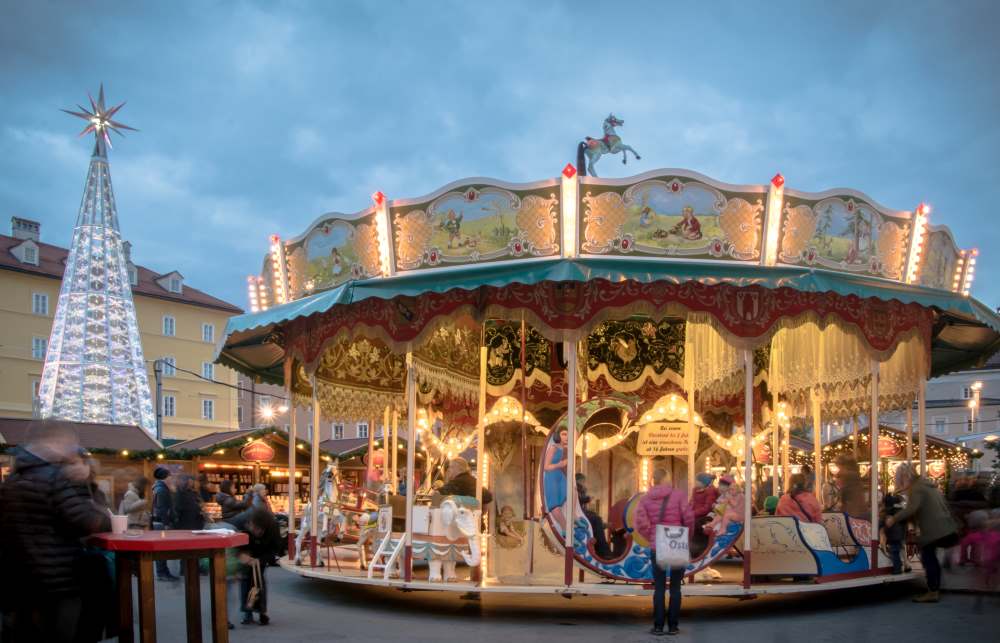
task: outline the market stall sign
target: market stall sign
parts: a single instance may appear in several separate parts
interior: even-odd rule
[[[274,449],[266,442],[262,440],[255,440],[241,449],[240,453],[242,460],[250,462],[269,462],[273,460],[275,455]]]
[[[878,440],[878,454],[880,458],[886,458],[898,456],[900,452],[899,447],[893,439],[884,437],[880,437]]]
[[[651,422],[640,427],[637,448],[637,453],[641,456],[653,457],[662,456],[687,455],[689,448],[689,437],[688,426],[686,422]]]
[[[931,477],[935,478],[939,478],[943,477],[946,471],[946,466],[944,461],[936,460],[937,461],[928,462],[928,473]]]

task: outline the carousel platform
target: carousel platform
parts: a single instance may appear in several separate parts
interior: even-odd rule
[[[339,568],[332,559],[322,567],[313,567],[307,564],[299,565],[283,557],[279,563],[283,569],[307,578],[340,583],[394,588],[404,591],[427,591],[484,594],[522,594],[576,596],[649,596],[652,592],[651,586],[636,583],[612,582],[583,582],[570,585],[532,584],[512,578],[490,579],[481,584],[468,580],[468,569],[460,568],[459,573],[465,575],[459,581],[445,583],[427,581],[427,569],[415,568],[412,580],[408,581],[398,578],[384,579],[381,575],[371,578],[352,561],[342,561]],[[924,577],[918,565],[912,571],[896,575],[888,574],[871,575],[816,581],[812,579],[795,582],[776,582],[754,581],[748,589],[738,581],[741,570],[738,565],[722,563],[717,567],[724,577],[719,582],[685,583],[681,589],[684,596],[748,598],[764,595],[796,594],[827,591],[902,582],[908,582]]]

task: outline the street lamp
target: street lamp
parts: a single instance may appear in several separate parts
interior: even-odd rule
[[[975,423],[976,417],[976,412],[978,407],[978,403],[976,399],[970,399],[968,402],[968,407],[970,410],[970,425],[969,432],[974,432]]]

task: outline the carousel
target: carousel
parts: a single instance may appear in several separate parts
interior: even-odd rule
[[[786,188],[781,174],[763,185],[730,185],[680,168],[657,170],[622,180],[583,176],[569,164],[558,178],[520,185],[483,178],[462,179],[420,198],[391,199],[376,191],[370,207],[355,214],[324,213],[293,239],[272,236],[261,274],[247,278],[252,312],[230,320],[218,361],[261,381],[284,385],[290,399],[313,410],[312,437],[292,423],[290,435],[318,442],[321,425],[357,418],[371,427],[362,478],[348,484],[335,463],[321,463],[313,449],[307,515],[282,565],[295,573],[332,581],[428,590],[581,594],[644,594],[652,585],[650,545],[635,528],[636,507],[658,469],[689,494],[705,472],[722,482],[719,497],[694,534],[684,594],[743,596],[896,582],[920,571],[892,576],[877,531],[880,484],[872,485],[862,518],[830,507],[820,524],[756,513],[752,501],[762,483],[781,491],[793,465],[821,496],[828,470],[821,437],[823,422],[863,416],[873,428],[865,438],[867,466],[879,463],[879,413],[916,408],[908,433],[914,461],[928,471],[924,386],[927,378],[985,361],[999,346],[1000,318],[969,295],[978,252],[958,247],[947,227],[930,225],[927,206],[894,211],[849,188],[811,194]]]

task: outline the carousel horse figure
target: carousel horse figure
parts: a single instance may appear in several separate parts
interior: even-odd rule
[[[346,518],[337,506],[339,497],[338,488],[340,477],[336,461],[327,466],[321,475],[320,482],[321,488],[320,495],[317,501],[319,509],[318,516],[319,525],[314,530],[312,523],[312,502],[307,503],[303,509],[303,516],[299,532],[296,541],[296,553],[295,564],[301,564],[302,548],[306,535],[315,536],[318,543],[324,541],[330,534],[338,536],[343,534],[346,523]]]
[[[593,166],[599,158],[606,154],[615,154],[621,152],[623,156],[622,163],[627,163],[627,153],[631,152],[637,160],[641,158],[631,146],[624,144],[616,133],[615,128],[624,125],[624,121],[619,119],[612,113],[604,120],[603,127],[604,137],[597,139],[588,136],[578,145],[577,162],[577,171],[582,176],[590,175],[597,176]]]

